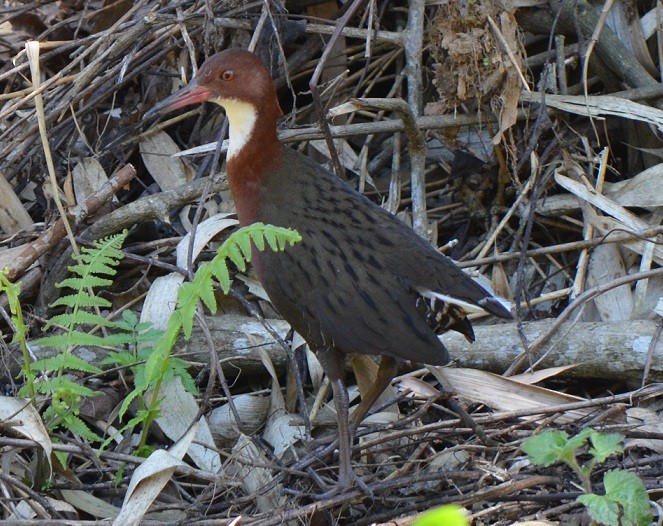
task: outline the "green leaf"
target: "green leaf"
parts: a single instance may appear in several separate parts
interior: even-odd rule
[[[37,360],[31,364],[32,370],[37,371],[56,372],[65,369],[75,370],[92,374],[100,374],[102,370],[90,363],[70,353],[62,353],[48,358]]]
[[[225,259],[219,258],[219,261],[217,262],[215,257],[213,268],[214,276],[217,281],[221,287],[224,294],[228,294],[230,287],[230,277],[229,273]]]
[[[241,250],[243,257],[246,261],[250,261],[252,256],[251,247],[252,239],[251,241],[251,236],[240,236],[235,239],[237,244]]]
[[[456,505],[447,505],[434,509],[424,513],[413,522],[412,526],[468,526],[469,524],[464,511],[462,508]]]
[[[68,462],[69,454],[65,452],[61,451],[53,451],[54,454],[62,466],[66,466]]]
[[[190,336],[192,331],[193,321],[197,307],[198,296],[196,288],[194,284],[185,282],[180,285],[178,292],[178,306],[175,312],[170,317],[178,316],[187,340]]]
[[[562,456],[568,443],[568,436],[565,432],[559,431],[546,431],[529,438],[523,442],[522,449],[529,457],[531,462],[535,464],[547,467],[562,459]]]
[[[86,288],[103,287],[112,285],[112,280],[106,278],[102,278],[90,272],[90,269],[85,269],[84,276],[77,278],[74,277],[65,279],[57,284],[57,288],[70,288],[76,290],[83,290]],[[81,270],[79,267],[72,267],[71,270],[75,269]]]
[[[62,296],[48,306],[52,308],[60,306],[64,306],[72,308],[77,308],[84,307],[88,308],[92,307],[107,308],[112,307],[112,303],[104,298],[95,296],[91,296],[86,292],[82,292],[78,294]]]
[[[222,248],[227,247],[226,248],[226,253],[227,257],[233,262],[240,272],[244,272],[246,269],[246,261],[242,255],[241,251],[235,243],[231,243],[226,247],[225,242]],[[227,240],[230,241],[231,237]]]
[[[213,281],[210,279],[206,279],[201,285],[199,289],[199,294],[200,298],[208,309],[210,310],[212,314],[215,314],[217,309],[217,304],[215,295],[214,290]]]
[[[45,394],[52,394],[54,398],[71,400],[76,397],[94,397],[102,394],[79,383],[70,380],[64,377],[53,377],[55,378],[36,382],[36,386],[39,392]]]
[[[255,245],[258,251],[264,251],[265,249],[265,243],[263,233],[257,232],[256,233],[252,233],[251,238],[251,239]]]
[[[78,330],[74,330],[69,333],[49,336],[36,340],[35,344],[40,346],[53,348],[67,350],[73,347],[89,346],[102,348],[114,345],[111,337],[103,337],[90,334]]]
[[[124,463],[120,463],[117,470],[115,475],[114,480],[115,489],[119,489],[122,484],[123,479],[125,472],[126,464]]]
[[[275,232],[269,230],[264,232],[264,236],[268,244],[272,251],[276,252],[281,250],[280,244],[277,237]]]
[[[139,319],[135,313],[131,309],[127,309],[122,312],[122,318],[129,326],[134,327],[138,329],[140,324]]]
[[[652,521],[652,514],[650,504],[650,500],[643,482],[636,474],[631,472],[618,470],[613,470],[607,472],[604,476],[604,484],[606,492],[606,497],[620,504],[623,509],[622,526],[644,526],[649,525]]]
[[[590,435],[590,440],[593,446],[590,450],[590,454],[592,454],[598,462],[603,462],[611,455],[623,452],[622,444],[625,438],[625,436],[619,433],[601,433],[596,431]]]
[[[99,338],[103,341],[103,346],[107,348],[112,347],[118,347],[135,343],[136,339],[136,335],[129,333],[121,332],[117,332],[108,334]]]
[[[565,447],[566,451],[576,451],[582,447],[587,441],[587,439],[597,432],[590,428],[584,428],[581,432],[574,436],[569,439]]]
[[[48,322],[48,326],[61,326],[70,327],[76,325],[97,325],[105,327],[114,327],[115,323],[95,313],[83,310],[77,310],[76,312],[57,315],[52,317]]]
[[[72,414],[68,414],[63,420],[64,426],[73,433],[91,442],[103,442],[104,439],[92,431],[83,420]]]
[[[170,357],[170,369],[175,376],[179,376],[185,390],[189,392],[195,396],[199,395],[199,391],[195,383],[194,379],[188,371],[188,363],[178,358]]]
[[[601,496],[593,494],[585,494],[578,497],[576,500],[584,505],[587,509],[592,519],[606,526],[619,526],[619,507],[615,502],[605,496]]]
[[[133,353],[129,352],[120,352],[110,351],[107,356],[101,362],[102,365],[108,365],[126,367],[130,367],[136,365],[137,361],[136,357]]]

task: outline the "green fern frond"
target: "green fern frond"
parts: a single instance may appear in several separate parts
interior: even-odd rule
[[[50,379],[39,381],[36,384],[39,392],[46,395],[55,393],[59,400],[69,400],[68,404],[77,397],[89,397],[100,396],[102,393],[94,391],[82,384],[73,381],[65,377],[55,377]]]
[[[70,271],[79,276],[63,280],[58,285],[63,288],[70,288],[79,292],[98,286],[105,286],[111,284],[110,280],[100,276],[114,276],[119,262],[123,257],[121,247],[128,234],[127,230],[122,231],[124,232],[93,242],[91,247],[82,247],[80,253],[72,256],[77,264],[69,267]]]
[[[214,277],[217,281],[221,287],[224,292],[230,290],[230,276],[228,268],[225,259],[221,259],[213,265],[211,265]],[[258,250],[262,250],[259,246]],[[264,249],[264,242],[263,247]]]
[[[247,262],[251,261],[251,241],[259,251],[265,249],[265,240],[273,251],[280,251],[285,249],[287,245],[293,245],[301,240],[299,233],[294,230],[261,223],[255,223],[238,230],[231,235],[218,250],[214,259],[208,264],[212,266],[214,276],[220,283],[224,292],[228,293],[230,286],[230,281],[226,262],[229,258],[241,270],[245,270]]]
[[[61,353],[51,357],[38,360],[32,363],[32,369],[36,371],[57,371],[66,369],[89,373],[92,374],[100,374],[102,370],[86,361],[70,353]]]
[[[79,277],[69,277],[56,285],[60,288],[69,288],[75,291],[78,298],[77,306],[97,306],[96,302],[84,305],[84,301],[97,301],[91,298],[87,291],[92,288],[112,285],[112,280],[108,279],[116,274],[116,268],[123,255],[120,249],[129,231],[126,230],[122,233],[93,242],[93,248],[82,247],[80,253],[72,255],[77,264],[69,267],[70,272]],[[64,305],[72,306],[71,299],[67,304],[64,296],[50,306]]]
[[[273,251],[281,250],[301,240],[301,236],[294,230],[256,223],[235,232],[224,242],[211,262],[200,265],[191,282],[181,284],[178,293],[178,306],[168,320],[167,328],[156,342],[153,349],[146,359],[144,366],[135,368],[134,389],[124,400],[119,411],[120,418],[126,413],[132,400],[152,389],[155,394],[149,403],[150,407],[141,422],[144,430],[141,439],[141,446],[145,445],[149,425],[158,413],[158,395],[161,385],[176,375],[181,377],[184,386],[191,392],[195,392],[195,383],[187,371],[185,363],[172,357],[170,353],[181,330],[187,339],[191,336],[194,318],[200,301],[213,313],[217,308],[213,280],[217,280],[225,294],[229,292],[231,282],[227,262],[229,258],[239,270],[244,270],[252,255],[252,243],[259,250],[264,250],[266,242]]]
[[[182,326],[185,336],[189,337],[192,331],[193,321],[197,306],[197,302],[199,295],[199,288],[205,283],[196,283],[195,277],[193,282],[186,283],[182,283],[178,291],[178,305],[177,309],[171,316],[168,324],[175,323]],[[215,313],[215,304],[211,310]]]
[[[121,233],[114,235],[92,242],[93,247],[82,247],[80,253],[73,258],[78,262],[83,264],[71,266],[70,270],[82,276],[89,274],[98,274],[115,275],[115,267],[118,261],[124,257],[121,248],[128,234],[127,229]]]
[[[178,376],[180,379],[185,390],[191,393],[195,396],[199,395],[199,391],[195,383],[195,379],[191,375],[188,370],[189,364],[181,359],[171,357],[170,369],[174,376]]]
[[[71,346],[81,347],[86,346],[91,347],[110,348],[135,343],[135,339],[132,334],[124,333],[116,333],[99,336],[78,330],[73,330],[64,334],[56,334],[39,339],[36,343],[41,346],[50,347],[67,351]]]
[[[64,306],[72,308],[91,308],[95,307],[102,308],[108,308],[113,305],[107,299],[91,295],[85,291],[81,290],[78,294],[67,295],[59,298],[49,305],[53,308],[60,306]]]
[[[134,390],[130,391],[126,396],[123,401],[118,412],[118,416],[121,420],[123,418],[130,405],[133,400],[144,392],[144,391],[139,390],[134,380]]]
[[[247,258],[243,257],[241,247],[238,243],[236,244],[230,244],[226,249],[225,258],[229,259],[233,262],[240,272],[244,272],[246,270],[246,266]],[[250,255],[248,259],[250,261]]]
[[[114,322],[95,313],[82,310],[79,310],[74,313],[65,313],[56,315],[49,319],[45,327],[48,328],[54,326],[67,326],[65,327],[80,325],[99,325],[105,327],[112,327],[116,326]]]
[[[69,288],[75,290],[84,290],[88,288],[104,287],[112,285],[112,280],[88,272],[84,275],[80,277],[67,278],[55,285],[59,288]],[[82,267],[76,267],[78,271],[83,271]],[[97,267],[97,271],[101,268],[105,269],[106,265],[101,267]],[[71,269],[75,267],[70,267]]]
[[[272,250],[283,250],[288,245],[301,241],[301,236],[294,230],[261,223],[256,223],[251,225],[241,228],[228,237],[219,249],[212,261],[201,265],[195,275],[191,283],[183,283],[180,287],[178,294],[178,309],[181,314],[181,322],[185,337],[189,338],[192,331],[194,317],[198,302],[200,299],[212,313],[216,312],[217,306],[213,287],[212,278],[216,279],[226,295],[230,289],[230,277],[226,261],[230,259],[240,271],[245,271],[247,262],[250,262],[252,253],[251,248],[252,242],[260,250],[265,248],[265,239]]]
[[[110,345],[107,337],[98,336],[74,329],[64,334],[56,334],[42,338],[37,341],[37,345],[66,350],[73,346],[81,347],[81,346],[104,347]]]
[[[91,442],[102,442],[104,439],[92,431],[84,421],[79,417],[73,414],[68,414],[62,418],[62,425],[66,427],[71,432]]]
[[[111,280],[104,276],[113,276],[117,273],[115,268],[123,257],[123,253],[120,249],[128,233],[127,229],[121,233],[93,242],[93,247],[82,247],[80,253],[72,256],[77,264],[68,268],[71,272],[79,276],[65,279],[56,286],[73,289],[74,293],[60,297],[50,307],[68,307],[71,311],[57,316],[47,322],[45,329],[58,325],[65,327],[68,331],[66,335],[55,335],[37,341],[37,345],[52,345],[59,349],[69,349],[76,346],[89,345],[101,346],[113,344],[106,340],[75,330],[78,325],[86,325],[90,324],[108,326],[110,322],[105,322],[102,318],[86,311],[96,308],[107,308],[112,305],[108,300],[94,296],[90,292],[94,287],[105,286],[112,284]]]
[[[109,351],[106,357],[100,361],[101,365],[117,366],[122,367],[130,367],[136,365],[137,363],[136,357],[131,353],[125,352]]]

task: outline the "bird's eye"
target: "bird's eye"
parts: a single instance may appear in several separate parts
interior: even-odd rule
[[[235,78],[235,74],[233,70],[225,70],[221,73],[220,78],[225,81],[230,81],[234,79]]]

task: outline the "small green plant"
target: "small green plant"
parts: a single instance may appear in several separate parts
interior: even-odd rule
[[[127,332],[118,324],[101,316],[97,310],[112,307],[110,302],[93,294],[93,289],[112,284],[110,277],[115,275],[117,266],[123,255],[120,248],[128,232],[122,233],[94,242],[91,247],[83,247],[80,253],[73,255],[76,264],[68,268],[74,275],[60,282],[57,287],[71,289],[73,293],[60,297],[50,307],[66,307],[66,311],[51,318],[44,326],[44,330],[60,329],[61,331],[35,341],[36,345],[53,348],[61,352],[51,357],[24,363],[22,374],[27,380],[26,384],[19,392],[20,396],[39,394],[49,398],[51,402],[43,415],[49,429],[65,428],[78,435],[91,441],[103,441],[101,437],[94,433],[80,417],[80,406],[83,398],[96,396],[100,394],[75,380],[75,373],[99,374],[103,370],[72,354],[73,349],[82,346],[115,347],[133,342],[135,336]],[[103,337],[81,329],[87,326],[99,326],[108,332]]]
[[[622,444],[625,437],[618,433],[600,433],[590,428],[586,428],[571,438],[563,431],[545,431],[526,440],[522,447],[532,463],[546,467],[560,461],[568,465],[580,479],[583,488],[586,493],[576,499],[586,507],[595,524],[602,524],[608,526],[646,526],[651,524],[652,517],[649,499],[643,482],[635,473],[621,470],[606,471],[603,481],[606,495],[599,495],[593,492],[590,478],[595,467],[606,460],[609,456],[623,452]],[[590,446],[588,450],[590,457],[589,461],[581,465],[578,459],[579,451],[589,442]]]
[[[0,273],[0,294],[4,293],[7,298],[10,311],[10,317],[14,334],[12,343],[17,343],[21,346],[23,361],[21,373],[25,380],[25,390],[34,404],[36,395],[35,384],[35,376],[30,367],[31,362],[27,342],[27,327],[24,322],[23,318],[22,309],[19,298],[21,287],[21,283],[13,283],[9,281],[7,277],[9,269],[5,268]]]
[[[73,292],[56,300],[50,307],[65,307],[66,311],[53,317],[46,323],[44,330],[60,330],[36,341],[36,345],[53,348],[61,352],[53,356],[31,362],[26,341],[27,328],[24,324],[19,300],[20,284],[9,283],[5,272],[0,274],[0,293],[4,292],[8,297],[15,341],[23,348],[24,362],[21,373],[26,382],[19,392],[19,396],[29,396],[34,400],[38,394],[52,400],[43,415],[49,429],[64,428],[93,442],[102,442],[103,449],[113,438],[105,440],[91,430],[79,416],[82,399],[100,395],[74,378],[77,373],[102,374],[101,369],[77,357],[72,351],[81,345],[112,349],[102,364],[130,368],[134,375],[134,388],[125,399],[120,410],[120,417],[124,416],[131,402],[138,397],[139,407],[135,415],[120,431],[143,425],[139,454],[149,454],[146,441],[149,425],[158,414],[159,400],[157,394],[146,400],[147,391],[158,393],[161,385],[176,376],[180,377],[185,388],[195,394],[197,390],[193,379],[187,371],[185,362],[170,355],[178,334],[183,331],[187,340],[191,335],[194,315],[201,301],[214,313],[217,308],[213,282],[218,282],[225,294],[229,291],[231,281],[226,262],[229,258],[242,272],[250,260],[252,243],[260,250],[268,248],[278,251],[301,240],[299,234],[292,230],[259,223],[237,230],[224,242],[211,262],[201,265],[191,282],[182,284],[178,292],[178,304],[165,331],[157,331],[148,323],[140,323],[132,311],[123,311],[121,320],[110,320],[100,314],[99,310],[112,307],[108,300],[94,295],[93,289],[111,285],[116,268],[123,257],[121,248],[128,231],[95,242],[73,257],[76,263],[68,269],[74,274],[57,285]],[[104,335],[93,334],[92,327],[102,328]]]
[[[176,309],[170,317],[166,328],[147,357],[144,366],[135,376],[134,389],[124,400],[119,412],[120,418],[125,414],[132,400],[139,396],[144,398],[148,391],[153,392],[148,408],[141,409],[138,413],[126,426],[129,427],[141,422],[143,427],[138,453],[145,452],[147,436],[150,424],[157,416],[159,402],[158,395],[161,385],[170,380],[177,371],[170,367],[172,363],[171,353],[178,335],[182,330],[186,339],[190,338],[195,314],[201,301],[213,314],[218,309],[213,284],[218,283],[225,294],[229,293],[231,281],[227,265],[228,259],[232,261],[240,271],[245,271],[247,262],[251,261],[251,248],[253,243],[259,251],[264,251],[267,245],[272,251],[279,251],[301,240],[301,236],[294,230],[257,223],[238,229],[229,236],[220,247],[212,261],[200,265],[191,282],[181,284],[178,293],[178,301]]]

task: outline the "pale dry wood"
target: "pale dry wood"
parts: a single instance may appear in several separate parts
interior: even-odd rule
[[[657,321],[642,320],[616,322],[565,322],[547,342],[546,355],[538,364],[537,369],[571,365],[577,366],[567,372],[569,376],[580,378],[607,378],[626,381],[632,384],[639,384],[645,364],[649,345],[658,325]],[[470,344],[458,333],[447,333],[440,338],[449,349],[453,359],[459,366],[474,368],[501,373],[518,357],[522,349],[515,323],[475,327],[476,342]],[[522,328],[529,341],[533,341],[548,332],[554,323],[554,319],[524,323]],[[649,380],[654,382],[663,381],[663,348],[660,343],[655,348],[652,363]]]
[[[663,110],[610,95],[595,95],[583,96],[546,94],[545,99],[546,106],[582,116],[600,118],[610,116],[639,121],[654,125],[663,130]],[[522,101],[541,103],[543,99],[539,93],[533,92],[522,92]]]
[[[584,201],[593,205],[613,218],[596,215],[589,207],[584,212],[586,217],[600,232],[604,234],[613,229],[632,230],[646,230],[652,226],[642,219],[604,196],[567,177],[556,171],[555,179],[558,184]],[[663,260],[663,251],[657,245],[654,249],[654,258],[660,264]],[[645,249],[645,242],[633,242],[634,251],[642,254]],[[606,228],[606,224],[614,223],[613,228]]]
[[[653,208],[663,206],[663,163],[659,163],[644,170],[630,179],[613,183],[605,183],[605,187],[602,193],[605,197],[624,207]],[[564,193],[545,197],[536,202],[536,214],[547,216],[556,216],[572,214],[579,209],[578,200],[572,195]]]

